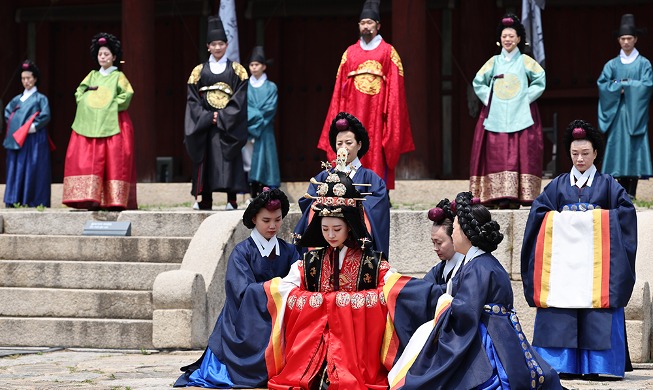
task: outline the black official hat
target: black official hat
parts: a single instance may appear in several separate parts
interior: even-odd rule
[[[220,41],[227,42],[227,36],[222,22],[220,18],[215,16],[208,17],[207,36],[207,43],[215,41]]]
[[[380,22],[380,15],[379,11],[380,5],[380,0],[366,0],[364,4],[360,15],[359,20],[367,19],[371,19],[377,22]]]

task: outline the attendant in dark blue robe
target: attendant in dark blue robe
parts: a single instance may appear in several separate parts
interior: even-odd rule
[[[456,250],[466,255],[459,272],[447,283],[447,293],[440,295],[434,316],[423,318],[426,322],[415,332],[390,371],[389,378],[391,389],[537,389],[561,389],[557,373],[540,357],[533,351],[525,337],[513,308],[513,295],[509,275],[491,253],[503,239],[499,225],[491,219],[490,212],[468,191],[456,196],[453,239]],[[422,313],[422,305],[433,301],[420,298],[438,293],[424,281],[409,280],[400,290],[396,286],[402,282],[391,277],[386,281],[388,306],[395,305],[406,313]],[[399,315],[397,310],[391,313],[395,328],[400,328],[406,320]]]
[[[23,206],[34,207],[41,206],[50,207],[51,189],[51,165],[50,142],[47,130],[45,126],[49,123],[51,116],[48,98],[37,90],[40,74],[38,67],[32,61],[26,60],[21,66],[21,81],[25,91],[14,98],[9,102],[4,111],[4,117],[7,124],[7,130],[3,145],[7,151],[7,157],[6,161],[7,173],[4,200],[6,207]],[[27,134],[22,145],[17,142],[14,136],[19,129],[26,125]]]
[[[555,178],[533,202],[524,235],[521,262],[521,269],[525,298],[531,306],[539,306],[534,298],[535,282],[534,272],[537,240],[546,214],[551,211],[556,211],[598,209],[609,210],[610,238],[610,266],[609,307],[593,309],[538,307],[535,321],[533,345],[548,362],[559,372],[569,374],[589,374],[593,376],[605,374],[620,377],[631,368],[628,354],[625,330],[624,309],[631,295],[635,280],[635,262],[637,243],[637,222],[636,211],[626,191],[611,175],[598,173],[594,162],[601,162],[603,147],[602,135],[585,121],[577,120],[570,123],[566,131],[565,145],[571,156],[574,166],[570,173],[565,173]]]
[[[383,253],[387,259],[389,248],[390,226],[390,206],[388,193],[385,182],[373,171],[362,166],[360,160],[368,150],[370,142],[367,131],[359,120],[351,114],[341,112],[333,119],[329,136],[330,143],[334,152],[341,148],[346,148],[349,154],[343,171],[348,173],[354,183],[369,184],[369,186],[356,186],[357,191],[366,194],[365,199],[362,203],[365,213],[365,221],[373,240],[373,249]],[[298,203],[303,214],[293,232],[299,235],[303,234],[312,218],[311,205],[314,200],[308,197],[298,199]],[[323,182],[334,169],[330,169],[320,172],[311,182]],[[317,185],[312,183],[308,185],[307,194],[311,197],[317,196]],[[298,250],[305,252],[306,248],[298,248]]]
[[[453,221],[455,217],[451,209],[449,200],[445,198],[439,202],[437,206],[429,210],[428,215],[429,220],[434,221],[431,230],[431,239],[434,246],[434,250],[441,261],[436,265],[425,275],[423,280],[438,284],[446,284],[455,274],[458,270],[464,255],[455,251],[452,238],[453,228]]]
[[[226,298],[224,306],[209,340],[205,353],[197,362],[181,368],[184,372],[175,384],[176,387],[191,386],[210,388],[232,388],[265,387],[267,382],[267,370],[265,360],[265,350],[270,340],[271,326],[271,318],[267,308],[267,297],[263,287],[263,283],[276,277],[282,277],[287,275],[293,262],[298,260],[299,256],[294,246],[276,237],[276,233],[289,209],[289,203],[285,194],[279,189],[264,189],[248,206],[243,216],[243,224],[253,230],[249,238],[237,244],[229,258],[225,279]]]

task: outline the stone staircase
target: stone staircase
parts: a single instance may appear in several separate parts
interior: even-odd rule
[[[44,212],[17,210],[0,213],[0,323],[0,346],[52,346],[106,348],[152,348],[152,284],[159,273],[179,268],[192,236],[202,221],[211,213],[191,212],[82,212],[65,210]],[[82,236],[83,226],[88,220],[127,221],[132,222],[132,237]]]

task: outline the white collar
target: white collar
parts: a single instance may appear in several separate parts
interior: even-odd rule
[[[221,74],[226,69],[227,63],[227,57],[225,54],[220,60],[216,60],[214,56],[211,53],[209,56],[209,60],[208,60],[211,72],[215,74]]]
[[[368,43],[365,42],[362,37],[359,39],[360,43],[360,46],[363,50],[368,51],[376,49],[380,44],[382,40],[382,38],[380,34],[378,34]]]
[[[442,276],[445,277],[449,274],[450,270],[451,272],[455,267],[455,271],[451,273],[451,277],[452,279],[459,267],[457,267],[464,257],[464,255],[460,253],[456,252],[455,252],[451,259],[447,260],[446,259],[445,265],[443,269]]]
[[[280,254],[279,244],[276,235],[269,240],[265,239],[258,231],[255,227],[250,235],[257,247],[262,257],[268,257],[274,248],[275,253],[278,257]]]
[[[259,79],[255,78],[253,75],[249,78],[250,84],[252,87],[257,88],[261,87],[267,79],[267,77],[266,73],[263,73]]]
[[[504,48],[503,47],[501,53],[504,59],[504,61],[509,62],[521,51],[518,50],[520,49],[516,47],[515,49],[510,52],[509,52]]]
[[[37,92],[37,87],[35,86],[30,89],[29,90],[25,89],[20,99],[21,102],[23,102],[26,100],[36,92]]]
[[[452,294],[452,283],[453,277],[464,264],[468,263],[485,252],[478,247],[472,246],[462,260],[457,263],[452,274],[452,276],[447,283],[446,293]]]
[[[99,73],[104,76],[107,76],[117,69],[117,67],[115,66],[110,66],[109,68],[105,69],[101,67],[99,70]]]
[[[570,185],[579,187],[577,188],[582,188],[584,184],[591,188],[595,174],[597,170],[594,164],[583,173],[581,173],[576,167],[572,167],[570,175]]]
[[[639,54],[638,50],[635,48],[633,48],[632,53],[631,51],[630,55],[626,55],[624,51],[620,49],[620,59],[623,65],[624,64],[629,64],[635,61]]]
[[[472,246],[468,251],[466,255],[464,256],[465,258],[464,263],[468,263],[477,257],[485,253],[485,251],[484,251],[479,248],[475,246]]]

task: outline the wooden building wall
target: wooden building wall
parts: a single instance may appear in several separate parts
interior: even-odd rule
[[[136,92],[130,113],[136,125],[139,181],[157,181],[155,161],[156,156],[173,156],[175,161],[174,181],[187,181],[190,177],[190,164],[182,142],[187,78],[192,69],[205,55],[203,29],[207,14],[217,12],[218,0],[145,0],[154,3],[154,38],[144,42],[139,33],[124,37],[124,31],[139,31],[137,26],[125,27],[126,23],[139,23],[131,14],[124,14],[121,0],[61,0],[57,2],[42,0],[6,0],[0,3],[0,30],[5,54],[0,57],[0,97],[5,103],[22,90],[17,72],[18,65],[31,51],[42,72],[40,90],[49,97],[53,115],[49,129],[58,147],[53,156],[53,178],[56,183],[62,181],[64,159],[75,111],[74,90],[83,77],[98,65],[88,55],[89,39],[100,30],[119,35],[130,56],[122,67]],[[497,22],[508,8],[521,13],[521,1],[513,0],[419,0],[385,1],[382,6],[382,36],[396,47],[404,62],[409,108],[417,150],[403,157],[398,172],[399,178],[467,178],[472,137],[476,118],[470,115],[470,104],[478,106],[469,92],[469,86],[477,70],[497,50],[494,33]],[[357,39],[357,18],[363,1],[335,0],[236,0],[239,27],[241,62],[246,63],[253,45],[264,42],[267,56],[275,60],[268,70],[269,78],[279,86],[279,105],[276,128],[283,181],[304,181],[316,172],[326,155],[315,147],[323,124],[342,52]],[[543,14],[544,39],[547,58],[547,90],[538,102],[545,126],[550,126],[553,114],[558,113],[559,134],[572,119],[583,118],[596,124],[597,92],[595,82],[605,62],[618,54],[619,47],[612,33],[618,26],[621,14],[634,12],[638,24],[645,26],[653,17],[653,5],[643,0],[549,0]],[[643,55],[653,58],[653,34],[641,36],[637,46]],[[0,183],[5,180],[4,152],[0,152]],[[559,171],[570,169],[569,160],[561,153]],[[545,160],[550,152],[550,144],[546,143]],[[138,46],[136,53],[128,45]]]

